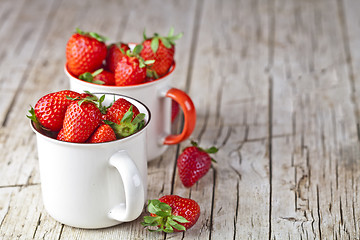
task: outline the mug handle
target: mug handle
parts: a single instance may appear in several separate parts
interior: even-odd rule
[[[187,139],[192,133],[195,127],[196,123],[196,112],[195,107],[190,97],[183,91],[176,88],[171,88],[166,92],[165,96],[170,98],[178,103],[182,110],[184,114],[184,125],[183,129],[181,133],[177,135],[170,135],[165,138],[164,143],[165,145],[177,144]]]
[[[125,150],[116,152],[110,159],[109,164],[116,168],[120,174],[123,182],[125,194],[125,203],[120,203],[115,206],[109,211],[108,216],[112,219],[122,222],[126,222],[134,220],[140,215],[144,207],[144,202],[145,192],[142,178],[140,173],[138,169],[133,161],[130,157]]]

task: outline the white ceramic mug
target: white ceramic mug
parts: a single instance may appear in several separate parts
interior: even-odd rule
[[[167,148],[168,145],[177,144],[187,139],[194,130],[196,122],[196,114],[195,107],[190,97],[184,92],[176,88],[171,87],[171,74],[174,70],[176,65],[175,61],[169,72],[164,76],[153,81],[135,85],[127,86],[106,86],[87,82],[74,77],[67,69],[66,64],[64,70],[70,81],[70,89],[74,91],[81,92],[87,91],[94,92],[104,92],[121,94],[133,97],[141,101],[148,106],[152,114],[152,119],[148,131],[148,161],[152,160],[162,155]],[[181,133],[177,135],[171,135],[171,99],[178,102],[184,114],[184,125]]]
[[[74,143],[60,141],[49,137],[40,132],[31,124],[32,129],[36,133],[43,203],[48,213],[56,220],[67,225],[80,228],[103,228],[134,220],[142,213],[147,195],[147,172],[146,133],[150,119],[150,112],[146,106],[133,98],[112,94],[106,94],[104,105],[120,97],[124,98],[136,106],[141,113],[145,113],[145,127],[138,132],[126,138],[104,143]]]

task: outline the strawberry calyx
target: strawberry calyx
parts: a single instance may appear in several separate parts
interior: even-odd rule
[[[80,97],[73,98],[68,96],[66,96],[67,99],[75,101],[78,101],[78,105],[80,106],[85,102],[90,102],[96,105],[96,106],[100,111],[104,115],[109,107],[103,106],[102,104],[105,99],[105,95],[103,95],[99,98],[88,91],[85,91],[86,95],[85,97],[80,96]]]
[[[103,122],[111,126],[113,129],[118,139],[126,137],[131,135],[135,133],[144,127],[145,123],[144,118],[145,118],[145,114],[144,113],[140,113],[132,120],[134,114],[133,110],[133,106],[131,105],[127,112],[124,115],[119,124],[113,122],[108,120],[103,120]]]
[[[103,85],[106,82],[99,80],[94,80],[94,77],[101,73],[103,70],[103,68],[101,68],[92,73],[88,72],[82,73],[84,74],[79,75],[79,79],[83,80],[87,82]]]
[[[199,147],[198,143],[192,140],[191,141],[191,145],[197,148],[201,151],[205,152],[209,154],[213,154],[217,152],[218,152],[219,149],[214,146],[210,147],[211,148],[204,149],[200,147]],[[211,157],[211,161],[216,163],[216,160],[212,158]]]
[[[159,45],[159,40],[161,40],[161,41],[166,48],[170,48],[175,45],[175,40],[176,40],[180,39],[183,35],[183,33],[180,33],[176,35],[174,35],[174,29],[172,26],[169,31],[168,36],[161,36],[157,33],[153,33],[155,34],[150,38],[147,37],[145,32],[145,28],[143,34],[144,40],[151,39],[151,48],[154,53],[156,53],[158,49]]]
[[[129,57],[134,57],[138,59],[139,61],[139,67],[142,68],[146,68],[146,75],[148,78],[152,78],[156,79],[159,78],[158,74],[153,70],[150,69],[152,64],[154,64],[155,60],[144,60],[140,55],[141,52],[143,48],[143,45],[139,44],[137,45],[136,45],[132,51],[130,49],[125,52],[121,47],[120,50],[121,52]]]
[[[147,68],[146,71],[146,75],[148,78],[157,79],[159,78],[159,75],[156,73],[157,72],[151,69]]]
[[[41,132],[45,130],[46,131],[50,131],[50,130],[41,125],[41,124],[37,118],[35,112],[34,108],[31,106],[30,105],[30,110],[28,111],[30,114],[31,115],[26,115],[34,124],[35,129]]]
[[[145,60],[140,56],[141,50],[142,52],[143,46],[141,44],[137,44],[132,51],[130,49],[125,52],[121,47],[120,50],[121,52],[129,57],[136,57],[139,61],[139,67],[142,68],[147,67],[155,62],[155,60]]]
[[[106,42],[104,41],[108,40],[108,38],[101,35],[97,33],[93,32],[87,32],[80,30],[82,29],[76,28],[76,32],[80,34],[85,36],[89,36],[93,38],[94,38],[100,42]]]
[[[31,106],[30,105],[30,110],[28,112],[31,114],[25,116],[31,120],[32,120],[34,128],[41,133],[45,135],[54,138],[52,137],[56,137],[57,133],[52,131],[51,130],[44,127],[37,118],[35,112],[34,108]]]
[[[159,227],[155,230],[147,228],[150,232],[160,232],[162,231],[166,233],[170,233],[174,232],[174,228],[179,231],[186,231],[186,228],[179,223],[185,223],[189,222],[187,219],[181,216],[175,215],[172,214],[172,208],[168,204],[164,203],[157,199],[149,200],[147,209],[151,214],[151,216],[144,216],[144,220],[141,224],[145,227]]]
[[[154,65],[155,60],[147,60],[145,61],[140,55],[141,52],[143,48],[143,45],[139,44],[138,46],[137,44],[133,50],[133,54],[139,59],[139,67],[142,68],[146,67],[146,76],[150,78],[158,79],[159,77],[157,73],[153,70],[150,68],[153,63]]]
[[[40,126],[42,127],[35,114],[35,111],[33,107],[31,106],[30,105],[30,110],[28,112],[31,114],[29,115],[25,115],[31,120],[32,120],[35,125],[35,127],[40,127]]]

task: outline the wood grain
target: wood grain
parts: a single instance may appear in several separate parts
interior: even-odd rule
[[[0,137],[0,239],[360,239],[360,144],[360,92],[360,55],[358,50],[360,46],[360,3],[355,0],[320,0],[312,1],[280,0],[260,1],[240,0],[218,1],[214,0],[178,1],[142,0],[138,1],[122,0],[47,1],[1,0],[0,6]],[[176,160],[182,149],[189,145],[188,140],[178,145],[170,146],[164,155],[148,164],[148,199],[157,198],[167,194],[176,194],[196,200],[202,209],[197,223],[185,233],[163,234],[148,232],[139,224],[147,213],[145,209],[137,220],[106,229],[92,230],[77,229],[58,223],[48,215],[42,204],[40,174],[38,168],[36,141],[25,115],[40,97],[50,92],[70,88],[64,72],[66,42],[76,27],[96,32],[108,37],[108,41],[141,42],[144,28],[149,35],[155,32],[166,34],[171,26],[185,35],[176,44],[176,67],[173,78],[173,86],[186,91],[192,98],[197,110],[197,125],[191,137],[205,147],[216,146],[221,149],[213,156],[217,161],[203,178],[190,189],[183,186],[177,173]],[[181,115],[173,127],[174,132],[180,132],[183,119]]]

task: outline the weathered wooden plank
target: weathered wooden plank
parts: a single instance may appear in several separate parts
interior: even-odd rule
[[[359,235],[359,184],[360,180],[358,131],[359,127],[359,55],[359,3],[353,0],[313,1],[165,1],[84,1],[74,2],[66,0],[42,3],[21,1],[5,1],[0,2],[0,40],[20,47],[13,51],[4,44],[0,46],[1,96],[8,99],[0,102],[0,121],[5,123],[0,129],[0,238],[9,239],[170,239],[357,239]],[[197,200],[203,211],[197,224],[185,234],[167,234],[149,233],[140,226],[142,216],[133,222],[101,230],[82,230],[64,226],[51,218],[42,207],[35,139],[26,119],[18,117],[19,113],[24,117],[30,104],[47,92],[69,88],[63,70],[65,59],[64,47],[68,38],[76,26],[101,33],[112,40],[139,41],[144,27],[150,32],[166,33],[171,25],[177,32],[184,31],[184,38],[177,43],[177,69],[174,74],[174,86],[188,90],[198,109],[198,123],[192,137],[205,146],[216,145],[222,147],[215,157],[219,162],[191,189],[184,188],[180,182],[175,164],[177,154],[188,142],[170,148],[161,158],[149,163],[149,199],[172,193]],[[143,8],[156,10],[143,14]],[[9,103],[14,104],[9,112]]]
[[[56,223],[56,222],[48,217],[44,211],[42,204],[41,194],[39,194],[40,190],[40,185],[31,185],[24,187],[16,187],[0,188],[0,205],[4,214],[2,214],[0,232],[0,238],[3,239],[44,239],[58,239],[61,231],[61,224]],[[41,233],[41,229],[46,230]]]
[[[357,50],[360,46],[360,28],[357,22],[359,22],[359,16],[358,14],[360,7],[359,1],[344,0],[339,2],[339,7],[340,17],[344,42],[344,47],[348,64],[346,65],[347,67],[348,78],[351,86],[351,99],[356,117],[358,140],[359,142],[360,110],[359,100],[360,98],[360,83],[359,78],[360,74],[359,70],[360,64],[360,56]],[[353,211],[348,215],[353,223],[352,229],[358,237],[360,233],[360,222],[359,201],[360,197],[359,186],[360,179],[359,162],[359,155],[358,142],[351,144],[343,144],[344,146],[340,153],[339,159],[346,159],[341,163],[346,170],[344,175],[347,181],[346,186],[345,206],[351,206],[346,209],[350,209]],[[344,196],[342,199],[342,204],[344,201]]]
[[[359,175],[354,160],[354,153],[347,157],[342,155],[344,145],[358,146],[357,137],[356,118],[351,97],[352,88],[349,79],[344,40],[341,21],[337,16],[341,17],[338,1],[299,2],[279,1],[275,7],[276,22],[275,27],[275,43],[280,43],[274,45],[274,67],[270,70],[273,81],[272,90],[273,99],[272,106],[273,111],[272,128],[273,136],[283,134],[288,136],[277,138],[272,138],[272,203],[272,238],[281,239],[289,238],[294,239],[314,238],[319,239],[355,239],[358,235],[358,227],[356,211],[359,207],[354,197],[358,194],[357,185]],[[352,159],[350,174],[344,161],[348,158]]]
[[[347,65],[347,71],[348,79],[350,83],[352,91],[351,95],[355,113],[357,118],[358,128],[359,130],[360,114],[360,107],[359,103],[360,93],[360,83],[359,78],[360,74],[359,70],[360,64],[360,55],[357,50],[360,45],[360,28],[358,24],[359,20],[358,12],[360,8],[359,2],[355,0],[345,0],[341,1],[338,1],[339,15],[339,20],[342,27],[341,29],[344,43],[343,47],[346,55]]]
[[[31,101],[28,99],[22,103],[20,99],[25,96],[30,97],[34,96],[28,92],[30,92],[24,85],[39,50],[42,46],[42,39],[46,34],[44,30],[48,27],[51,22],[51,11],[56,8],[56,3],[49,1],[47,5],[37,1],[32,2],[28,7],[26,3],[16,3],[12,1],[11,8],[5,7],[10,15],[17,16],[8,18],[7,21],[15,21],[9,25],[5,22],[1,37],[1,41],[11,43],[13,47],[9,47],[5,44],[1,45],[2,57],[1,72],[2,72],[0,84],[1,96],[1,130],[0,143],[3,150],[2,154],[0,176],[0,186],[11,185],[25,184],[31,181],[37,181],[37,163],[35,160],[36,148],[31,135],[25,133],[30,133],[25,115]],[[20,109],[16,107],[20,105]],[[10,126],[18,126],[13,128]],[[9,30],[16,29],[16,31]]]
[[[206,233],[210,239],[262,239],[267,238],[269,230],[269,190],[268,121],[269,77],[268,73],[269,55],[269,23],[271,14],[268,2],[242,1],[205,1],[202,7],[197,45],[188,92],[193,96],[200,117],[205,119],[198,135],[193,136],[206,146],[217,145],[222,147],[216,155],[218,162],[198,184],[190,190],[189,196],[206,199],[212,203],[200,202],[205,208],[206,218],[199,220],[207,222],[206,227],[197,230],[199,235],[193,235],[193,238],[198,237],[206,239]],[[176,184],[174,192],[183,192],[180,184]],[[208,197],[211,191],[213,196]]]
[[[199,115],[205,115],[214,116],[225,125],[249,125],[248,139],[254,139],[267,137],[267,115],[268,79],[267,75],[268,59],[268,4],[244,1],[228,1],[224,2],[214,1],[207,1],[204,5],[198,39],[198,46],[196,50],[189,91],[192,96],[196,96],[194,100]],[[236,109],[236,114],[229,114]],[[248,109],[254,109],[250,113]]]
[[[298,131],[298,135],[291,137],[283,137],[272,140],[273,178],[272,184],[273,194],[272,212],[274,235],[278,236],[279,232],[284,233],[283,237],[290,236],[297,238],[297,236],[319,238],[320,236],[330,238],[355,238],[358,234],[359,230],[357,209],[360,207],[357,198],[358,194],[359,172],[358,143],[356,139],[351,142],[348,138],[349,130],[354,132],[355,128],[339,127],[345,122],[344,126],[353,126],[346,117],[339,116],[330,111],[325,111],[316,107],[311,109],[312,114],[318,115],[318,121],[305,123],[306,129],[312,129],[310,133],[309,130]],[[307,114],[303,114],[303,119],[296,119],[300,125],[308,120]],[[316,96],[313,101],[320,96]],[[349,107],[349,103],[344,106]],[[301,111],[299,106],[298,111]]]
[[[21,83],[26,77],[27,72],[37,54],[38,49],[41,45],[41,39],[44,35],[44,30],[46,27],[49,19],[47,19],[53,6],[54,1],[50,1],[48,4],[44,4],[40,1],[33,1],[32,4],[27,4],[22,1],[6,1],[1,3],[3,13],[2,16],[3,17],[2,26],[0,32],[0,41],[7,44],[2,44],[0,48],[0,72],[1,70],[0,87],[1,92],[0,101],[0,121],[2,125],[7,123],[8,112],[11,111],[12,104],[17,93],[17,89],[21,87]]]
[[[343,47],[346,58],[346,71],[349,90],[349,97],[355,117],[357,132],[355,130],[349,131],[343,131],[349,129],[346,124],[350,124],[353,128],[354,121],[342,121],[340,127],[336,128],[340,146],[336,155],[339,163],[336,168],[338,178],[340,178],[344,190],[339,198],[340,205],[341,225],[344,236],[359,236],[360,232],[360,225],[359,221],[360,217],[359,208],[359,183],[360,179],[359,164],[359,139],[360,107],[359,103],[360,95],[360,85],[359,76],[360,56],[357,50],[360,45],[360,29],[357,23],[359,20],[358,12],[360,8],[359,1],[343,0],[345,1],[338,1],[339,20],[344,44]],[[337,181],[336,186],[338,191],[342,188]],[[336,115],[344,116],[347,113],[341,112]],[[352,136],[357,133],[357,141]],[[349,138],[353,141],[348,141]],[[344,223],[343,219],[346,219]]]

